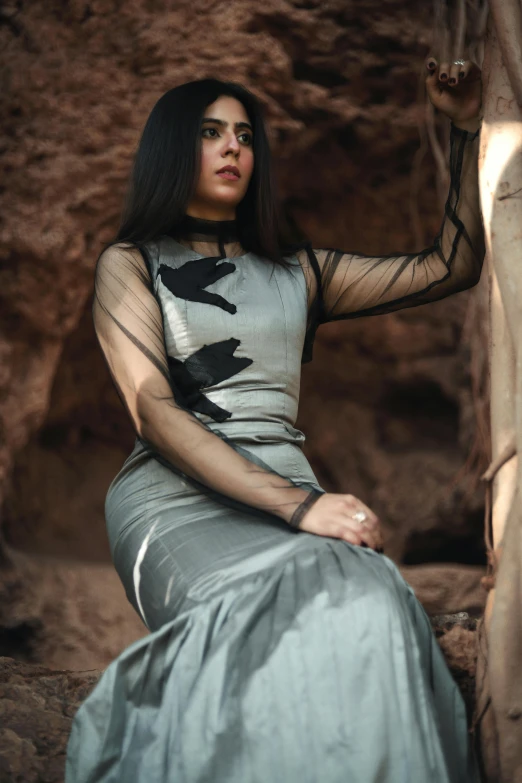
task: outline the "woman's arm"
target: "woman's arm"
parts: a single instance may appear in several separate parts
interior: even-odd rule
[[[473,132],[452,124],[450,142],[450,186],[442,226],[431,247],[417,253],[375,257],[351,253],[336,249],[317,249],[313,251],[319,264],[322,300],[317,317],[319,323],[381,313],[431,302],[475,285],[479,281],[484,255],[484,243],[478,187],[478,165],[479,131]]]
[[[178,403],[179,396],[170,377],[164,339],[162,315],[159,304],[152,291],[149,272],[139,251],[112,246],[101,254],[96,271],[93,315],[96,333],[113,379],[137,434],[161,463],[235,506],[246,505],[277,516],[296,526],[311,503],[319,496],[305,485],[301,486],[278,474],[249,460],[199,420],[195,414]]]
[[[307,248],[307,258],[301,257],[308,283],[310,307],[308,341],[310,345],[317,325],[329,321],[383,313],[431,302],[475,285],[479,280],[485,252],[478,183],[478,168],[479,134],[482,86],[480,69],[471,61],[439,62],[431,56],[426,59],[426,86],[428,95],[435,108],[448,116],[452,120],[450,142],[450,187],[441,228],[431,247],[417,253],[407,254],[398,253],[377,257],[351,253],[332,248],[315,250]],[[309,360],[311,353],[308,345]]]

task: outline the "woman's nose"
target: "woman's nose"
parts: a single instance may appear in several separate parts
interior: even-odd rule
[[[237,137],[233,134],[227,138],[227,142],[225,146],[225,151],[224,149],[225,154],[231,151],[235,154],[239,151],[240,147]]]

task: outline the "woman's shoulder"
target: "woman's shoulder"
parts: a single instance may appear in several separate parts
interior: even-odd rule
[[[123,262],[126,260],[138,259],[142,255],[140,251],[139,246],[129,241],[119,241],[111,243],[103,249],[98,258],[98,263],[104,265],[114,263]]]
[[[147,243],[141,244],[125,241],[118,241],[110,244],[104,248],[98,257],[96,264],[96,277],[107,276],[129,277],[136,276],[143,278],[151,277],[152,256],[147,247]]]

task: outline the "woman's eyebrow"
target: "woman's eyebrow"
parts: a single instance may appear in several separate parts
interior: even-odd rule
[[[213,122],[224,127],[228,127],[228,122],[219,119],[213,118],[207,118],[202,119],[202,122]],[[252,131],[252,127],[249,123],[245,122],[237,122],[233,124],[235,128],[246,128]]]

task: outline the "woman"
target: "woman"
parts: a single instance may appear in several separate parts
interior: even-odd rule
[[[152,633],[129,647],[109,667],[75,717],[68,747],[66,783],[166,783],[345,783],[458,783],[477,780],[474,760],[467,738],[465,708],[435,641],[425,613],[393,563],[383,555],[379,519],[358,497],[323,491],[302,451],[304,436],[296,427],[301,362],[310,360],[316,327],[323,322],[386,312],[439,299],[478,282],[484,253],[477,190],[477,155],[481,75],[469,61],[439,66],[432,57],[428,62],[427,86],[433,104],[452,118],[451,185],[442,228],[432,247],[418,254],[373,258],[333,250],[283,245],[272,196],[268,145],[257,100],[241,86],[209,79],[188,83],[167,92],[153,108],[139,145],[126,212],[116,242],[104,250],[97,263],[94,320],[100,345],[137,435],[135,447],[111,485],[105,504],[112,558],[131,602]]]

